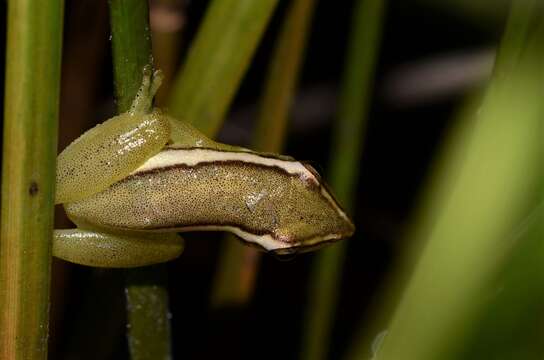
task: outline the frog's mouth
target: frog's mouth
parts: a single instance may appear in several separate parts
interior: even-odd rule
[[[280,248],[273,250],[268,251],[274,255],[284,256],[289,255],[296,255],[302,253],[313,251],[338,241],[343,238],[338,238],[336,239],[331,239],[308,245],[298,245],[285,248]]]
[[[276,256],[281,256],[281,257],[303,253],[312,251],[346,238],[350,237],[353,233],[345,234],[331,234],[326,237],[317,236],[312,239],[307,239],[302,241],[292,242],[283,242],[279,240],[273,240],[273,242],[263,242],[261,238],[259,241],[250,241],[238,235],[239,240],[245,244]]]

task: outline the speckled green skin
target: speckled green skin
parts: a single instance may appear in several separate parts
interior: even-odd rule
[[[175,231],[208,230],[221,230],[234,232],[244,240],[270,251],[281,253],[313,248],[320,244],[351,236],[355,228],[313,169],[289,157],[272,154],[261,154],[210,140],[190,125],[171,118],[157,109],[147,112],[160,82],[160,76],[156,73],[152,82],[150,74],[146,74],[141,88],[129,112],[117,116],[85,133],[62,152],[58,158],[56,202],[64,204],[68,216],[79,228],[71,230],[56,230],[52,254],[68,261],[86,265],[104,267],[133,267],[167,261],[179,256],[183,250],[183,241]],[[177,151],[178,156],[168,162],[163,161],[164,154]],[[196,152],[196,165],[184,164]],[[225,160],[225,156],[239,157],[237,161]]]
[[[152,73],[145,71],[142,85],[129,111],[112,118],[86,132],[67,147],[57,158],[56,203],[69,204],[75,201],[79,201],[107,189],[111,185],[127,176],[152,156],[160,151],[170,139],[170,122],[157,108],[148,113],[153,97],[161,83],[161,75],[156,71],[151,82]],[[124,268],[148,265],[168,261],[180,255],[183,250],[183,239],[174,233],[156,235],[127,232],[101,231],[75,223],[79,229],[63,230],[55,230],[53,242],[53,255],[68,261],[84,265],[100,267],[120,267]]]

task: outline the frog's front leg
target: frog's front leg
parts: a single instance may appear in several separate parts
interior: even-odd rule
[[[128,113],[132,115],[140,115],[152,112],[153,99],[161,84],[164,76],[160,70],[153,71],[151,65],[144,66],[143,72],[142,83],[132,103]]]
[[[73,263],[97,267],[126,268],[149,265],[168,261],[177,257],[182,253],[184,246],[183,239],[175,233],[127,233],[117,234],[102,232],[96,230],[71,229],[67,230],[54,230],[53,255],[57,257]]]
[[[169,120],[157,109],[150,111],[149,107],[161,81],[160,73],[155,72],[153,79],[150,69],[146,69],[140,89],[129,111],[114,117],[86,132],[67,147],[57,158],[56,199],[56,204],[67,203],[80,200],[99,192],[116,182],[127,176],[151,157],[159,152],[170,139],[170,127]]]

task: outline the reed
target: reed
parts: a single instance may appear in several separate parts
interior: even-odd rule
[[[169,300],[166,284],[166,272],[162,265],[157,266],[134,269],[127,269],[126,274],[126,287],[125,292],[127,304],[127,334],[130,354],[133,360],[157,359],[172,359],[171,348],[171,338]],[[147,0],[109,0],[116,99],[119,114],[128,110],[141,84],[143,73],[143,68],[147,65],[153,66],[151,48],[151,37],[149,23],[149,9]]]
[[[360,0],[355,2],[345,68],[342,84],[338,116],[334,126],[328,179],[340,203],[351,213],[356,205],[351,201],[355,197],[358,173],[371,97],[375,66],[377,59],[386,0]],[[326,359],[329,349],[342,276],[342,268],[347,246],[345,241],[318,252],[314,257],[310,277],[308,292],[308,303],[306,311],[301,355],[302,359]]]
[[[64,2],[60,0],[22,0],[8,2],[7,44],[2,182],[2,200],[0,254],[0,306],[2,310],[0,317],[0,359],[46,359],[49,315],[49,295],[56,159],[60,85],[61,56]]]

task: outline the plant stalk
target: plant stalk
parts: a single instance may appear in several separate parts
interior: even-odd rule
[[[48,346],[49,297],[56,161],[64,2],[60,0],[19,0],[8,2],[7,50],[6,69],[2,185],[2,200],[0,254],[0,352],[0,359],[46,359]]]
[[[133,360],[162,359],[172,359],[171,349],[170,316],[166,286],[166,272],[162,264],[158,266],[127,270],[125,295],[127,303],[127,334],[130,354]],[[151,38],[149,26],[149,9],[147,0],[109,0],[116,98],[119,114],[128,110],[141,84],[143,73],[143,68],[147,65],[153,65],[151,49]]]
[[[353,211],[357,178],[369,108],[374,75],[381,36],[381,32],[385,7],[385,0],[357,0],[353,12],[351,32],[347,53],[346,65],[342,85],[338,116],[333,133],[333,144],[330,161],[331,166],[328,178],[338,200],[349,213]],[[305,329],[302,346],[302,359],[326,359],[330,347],[332,330],[341,282],[343,262],[348,243],[344,241],[321,251],[315,255],[310,277],[307,312],[305,318]]]

